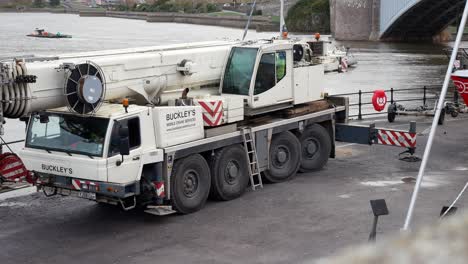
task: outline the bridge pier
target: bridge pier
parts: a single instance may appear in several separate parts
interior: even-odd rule
[[[331,0],[330,2],[331,30],[336,40],[370,40],[375,41],[379,40],[380,32],[380,6],[381,0]]]

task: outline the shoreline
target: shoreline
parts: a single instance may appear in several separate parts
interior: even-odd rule
[[[163,12],[140,12],[118,11],[85,10],[83,11],[70,11],[66,9],[59,8],[55,9],[50,8],[28,9],[20,11],[15,9],[0,8],[0,13],[41,13],[64,14],[77,14],[81,17],[106,17],[130,19],[144,20],[150,23],[155,23],[159,22],[168,23],[178,23],[204,25],[234,28],[245,28],[247,20],[247,16],[215,16],[207,14],[192,14]],[[277,31],[279,25],[272,22],[270,18],[266,17],[253,17],[248,28],[260,32]]]

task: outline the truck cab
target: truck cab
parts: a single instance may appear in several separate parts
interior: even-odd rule
[[[65,107],[33,114],[29,121],[25,145],[20,154],[27,168],[35,173],[38,185],[45,190],[49,188],[64,195],[91,195],[93,200],[115,203],[121,203],[124,209],[136,205],[135,197],[148,190],[152,193],[162,180],[162,164],[164,160],[164,147],[176,145],[202,139],[204,135],[202,112],[200,106],[166,106],[160,107],[132,105],[124,107],[120,104],[104,103],[94,115],[82,115],[71,112]],[[130,197],[134,199],[129,207],[124,200]],[[162,191],[165,185],[159,185]]]
[[[247,114],[253,114],[267,110],[277,109],[290,107],[296,104],[317,100],[323,98],[323,87],[321,83],[324,75],[323,65],[312,63],[309,56],[310,50],[307,46],[287,40],[271,40],[235,46],[231,49],[224,71],[221,82],[220,91],[221,95],[227,97],[240,97],[244,99]]]
[[[20,154],[27,167],[36,173],[39,181],[54,181],[63,187],[78,190],[92,188],[95,182],[105,182],[116,185],[112,190],[117,190],[114,195],[119,196],[118,192],[126,186],[131,186],[140,179],[141,171],[143,162],[160,162],[162,158],[162,151],[156,148],[152,116],[148,114],[148,107],[132,105],[126,111],[120,104],[106,104],[93,116],[84,116],[69,112],[67,108],[60,108],[32,115],[28,126],[25,146]],[[126,153],[122,153],[122,143],[129,145]],[[106,193],[107,189],[101,187],[99,191]],[[126,143],[122,141],[122,136],[126,139]],[[127,135],[123,135],[122,131],[126,131]],[[76,182],[72,179],[80,179]]]

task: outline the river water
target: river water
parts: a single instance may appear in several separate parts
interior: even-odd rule
[[[145,21],[102,17],[81,17],[69,14],[29,13],[0,13],[0,57],[7,57],[34,54],[41,54],[48,55],[73,52],[158,45],[176,43],[241,38],[244,30],[209,26],[169,23],[149,23]],[[337,45],[350,47],[359,62],[358,67],[344,74],[332,73],[326,75],[325,81],[327,92],[331,94],[348,93],[361,91],[372,91],[376,89],[405,88],[419,87],[441,83],[446,69],[448,60],[443,51],[445,45],[363,42],[338,42]],[[72,39],[45,39],[25,37],[37,27],[52,32],[59,32],[73,35]],[[278,34],[275,32],[258,33],[250,30],[247,38],[251,39],[260,38],[270,38]],[[8,121],[7,126],[7,139],[16,139],[18,134],[12,137],[8,130],[17,129],[18,123]]]

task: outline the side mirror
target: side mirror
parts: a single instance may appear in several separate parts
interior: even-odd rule
[[[119,137],[122,138],[128,138],[129,136],[129,130],[128,126],[122,126],[122,124],[119,128]]]
[[[120,137],[119,151],[122,156],[125,155],[129,155],[130,153],[129,133],[129,131],[128,126],[120,126],[119,129],[119,139]]]
[[[49,116],[45,114],[40,114],[39,117],[40,123],[43,124],[47,124],[49,121]]]

